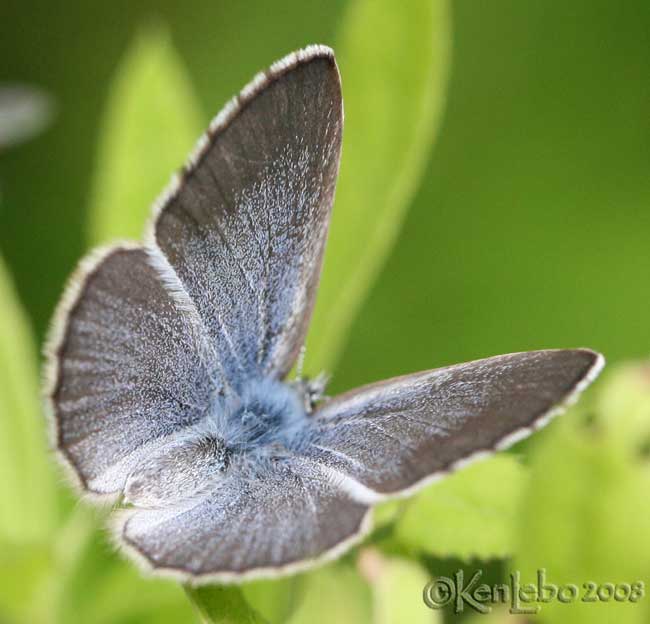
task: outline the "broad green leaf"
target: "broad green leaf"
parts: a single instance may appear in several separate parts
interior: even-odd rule
[[[621,364],[608,370],[607,383],[603,385],[594,400],[591,419],[592,426],[603,428],[607,433],[608,440],[620,447],[621,452],[650,454],[650,361]]]
[[[250,607],[244,597],[240,588],[234,585],[226,586],[213,585],[197,588],[186,588],[187,594],[196,606],[202,621],[206,624],[262,624],[266,621],[255,611]]]
[[[30,325],[16,295],[7,270],[0,257],[0,502],[0,543],[5,540],[20,542],[45,538],[53,527],[56,520],[54,489],[54,472],[47,446],[45,419],[41,410],[37,353]]]
[[[115,237],[140,238],[152,204],[167,184],[172,173],[180,168],[202,129],[202,116],[186,73],[172,46],[168,32],[159,26],[155,26],[141,32],[120,65],[110,91],[99,142],[89,220],[91,243],[101,242]]]
[[[414,561],[398,557],[385,557],[374,549],[365,549],[360,553],[359,567],[371,586],[373,598],[373,624],[399,624],[406,622],[413,624],[436,624],[442,621],[440,613],[427,607],[422,598],[423,588],[431,579],[425,570]]]
[[[46,621],[33,617],[33,610],[28,606],[45,602],[49,603],[48,597],[43,591],[43,587],[48,584],[48,575],[52,569],[51,554],[50,549],[44,543],[36,543],[23,542],[19,544],[10,542],[0,545],[0,622],[33,622]]]
[[[502,454],[468,467],[429,487],[407,505],[395,528],[395,538],[410,548],[440,557],[476,558],[485,559],[510,555],[514,550],[513,536],[519,499],[529,482],[526,468],[510,455]]]
[[[248,583],[241,586],[244,596],[253,609],[260,613],[270,624],[282,624],[287,621],[298,605],[304,589],[304,574],[273,580],[261,580]]]
[[[396,499],[377,505],[373,510],[373,529],[376,530],[391,525],[399,520],[406,507],[411,502],[410,500]]]
[[[315,372],[333,367],[344,343],[349,326],[396,239],[408,205],[417,187],[439,123],[445,99],[450,47],[450,18],[447,0],[414,0],[398,3],[388,0],[355,0],[349,7],[343,23],[336,52],[342,75],[345,121],[342,161],[322,280],[307,345],[307,365]]]
[[[336,563],[309,573],[305,578],[305,592],[298,607],[292,616],[287,620],[287,624],[329,624],[333,622],[340,624],[369,624],[372,620],[372,596],[369,585],[365,582],[355,568],[346,561]]]
[[[106,534],[97,528],[106,522],[106,512],[80,506],[68,520],[55,545],[54,567],[52,573],[52,600],[48,607],[49,612],[55,612],[57,622],[92,622],[98,624],[119,624],[129,622],[137,622],[143,624],[170,624],[195,621],[195,614],[181,587],[172,581],[144,577],[135,565],[118,554],[108,540]]]
[[[643,369],[630,367],[604,379],[598,396],[588,414],[583,406],[564,417],[533,449],[531,457],[531,487],[523,498],[517,535],[519,547],[513,566],[521,571],[522,582],[535,582],[538,568],[545,568],[547,582],[561,585],[576,584],[581,598],[585,592],[583,584],[591,581],[597,584],[632,584],[640,581],[650,585],[650,463],[643,449],[630,443],[629,433],[638,432],[642,414],[648,431],[650,424],[650,378],[645,377],[646,389],[643,393]],[[552,624],[563,622],[596,624],[615,621],[619,624],[638,624],[650,621],[650,608],[647,597],[636,602],[609,600],[595,603],[578,600],[568,605],[554,601],[540,606],[544,621]]]

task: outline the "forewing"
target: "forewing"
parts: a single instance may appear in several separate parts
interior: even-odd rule
[[[197,422],[204,414],[214,389],[212,379],[218,379],[199,319],[179,284],[174,292],[169,287],[174,275],[168,275],[166,285],[144,248],[119,246],[100,252],[83,262],[62,303],[48,355],[51,375],[48,395],[54,423],[56,447],[86,489],[98,494],[119,493],[132,464],[155,447],[165,444],[176,432]],[[157,264],[164,267],[164,259],[159,256]]]
[[[361,388],[333,399],[315,413],[311,441],[305,451],[306,455],[328,467],[343,480],[358,499],[373,502],[386,495],[403,494],[481,454],[489,453],[508,446],[545,424],[558,408],[570,402],[598,373],[603,363],[602,356],[587,350],[546,350],[500,356],[398,378]]]
[[[216,118],[185,169],[162,200],[153,225],[153,237],[178,274],[198,310],[218,350],[218,355],[233,384],[252,376],[282,377],[290,370],[303,341],[314,300],[337,176],[342,132],[342,106],[339,77],[333,54],[328,48],[313,46],[285,58],[257,77]]]
[[[332,557],[342,552],[364,533],[367,526],[368,507],[353,500],[335,487],[317,465],[290,460],[270,465],[268,469],[251,477],[233,476],[227,479],[209,495],[184,508],[172,508],[165,510],[135,510],[126,512],[117,526],[118,539],[130,554],[156,571],[188,576],[200,581],[229,581],[244,577],[271,576],[309,567],[316,559]]]

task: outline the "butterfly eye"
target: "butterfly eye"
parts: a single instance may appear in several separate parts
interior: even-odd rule
[[[325,398],[325,390],[328,380],[327,375],[322,374],[308,381],[306,386],[308,402],[309,402],[309,411],[312,411],[317,405],[320,402]]]
[[[290,383],[292,387],[300,398],[304,409],[309,415],[325,397],[325,389],[329,378],[325,374],[321,374],[312,379],[304,378],[301,377]]]

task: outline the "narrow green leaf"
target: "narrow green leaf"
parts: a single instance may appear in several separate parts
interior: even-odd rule
[[[39,377],[35,344],[30,325],[18,300],[6,268],[0,258],[0,502],[0,540],[19,541],[36,540],[44,538],[54,526],[56,515],[54,492],[54,472],[47,447],[46,426],[40,403]]]
[[[446,0],[414,0],[404,3],[396,3],[389,0],[355,0],[348,9],[337,48],[337,56],[342,74],[345,111],[344,142],[340,176],[321,285],[307,346],[307,363],[312,370],[331,369],[344,345],[347,330],[396,239],[408,205],[417,187],[440,120],[445,98],[450,46],[450,27],[449,10]]]
[[[556,600],[541,605],[541,616],[550,624],[567,622],[597,624],[601,623],[636,624],[650,621],[650,605],[646,597],[636,601],[625,599],[619,601],[609,596],[607,587],[599,600],[595,591],[596,602],[585,602],[580,599],[587,593],[584,584],[593,582],[596,587],[609,583],[620,586],[618,595],[624,597],[634,583],[643,582],[647,591],[650,586],[650,486],[650,462],[644,447],[650,427],[650,378],[647,365],[639,367],[625,367],[602,380],[599,394],[590,406],[583,403],[564,417],[533,447],[530,459],[531,487],[523,498],[517,531],[519,545],[513,567],[521,572],[522,583],[536,581],[537,570],[544,568],[547,583],[559,585],[574,584],[578,589],[578,598],[567,605]],[[638,435],[644,428],[646,439]]]
[[[91,242],[95,243],[118,237],[139,238],[153,202],[168,182],[172,173],[180,168],[202,129],[202,116],[189,80],[182,65],[173,48],[167,31],[157,24],[142,31],[128,51],[118,70],[110,91],[99,143],[89,220]]]
[[[529,482],[527,471],[513,456],[502,454],[470,466],[429,487],[406,507],[395,529],[396,539],[410,548],[440,557],[478,558],[483,559],[506,556],[513,553],[514,545],[513,535],[520,498]]]
[[[197,588],[186,587],[187,594],[196,606],[202,621],[206,624],[262,624],[266,621],[249,606],[244,597],[240,588],[236,586],[222,586],[214,585]]]
[[[431,579],[425,570],[415,562],[399,557],[385,557],[374,549],[364,549],[360,555],[359,566],[362,572],[369,582],[372,589],[373,599],[373,624],[400,624],[405,621],[411,624],[436,624],[442,621],[440,613],[427,607],[422,598],[423,588]]]

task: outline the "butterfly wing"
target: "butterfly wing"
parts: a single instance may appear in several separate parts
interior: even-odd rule
[[[59,310],[48,352],[50,385],[48,395],[56,448],[83,487],[96,494],[109,494],[121,491],[131,466],[148,453],[203,417],[219,377],[214,358],[197,314],[187,296],[168,269],[167,284],[153,265],[164,266],[164,258],[133,246],[118,246],[95,253],[83,263],[73,278]]]
[[[128,552],[149,569],[202,582],[215,581],[223,582],[292,572],[312,565],[316,560],[334,557],[360,538],[368,528],[368,507],[354,500],[334,486],[318,464],[294,460],[287,460],[275,464],[256,476],[245,477],[237,474],[226,479],[208,495],[192,501],[183,508],[174,506],[167,509],[138,509],[122,512],[115,527],[117,539]]]
[[[368,527],[368,506],[390,496],[401,495],[454,468],[478,454],[505,447],[546,422],[556,409],[566,404],[594,378],[602,365],[602,357],[586,349],[512,354],[407,376],[363,388],[333,399],[313,414],[313,427],[302,455],[282,459],[251,475],[236,469],[202,496],[168,508],[131,510],[122,515],[116,527],[117,540],[137,559],[156,572],[191,578],[193,582],[229,581],[296,571],[313,565],[316,560],[336,556],[360,538]],[[189,461],[183,470],[190,472],[197,462]]]
[[[342,108],[338,71],[331,50],[316,46],[289,56],[255,79],[214,121],[188,165],[160,203],[152,225],[149,249],[121,247],[98,253],[82,264],[58,311],[49,351],[50,385],[48,392],[58,450],[84,488],[98,494],[119,493],[131,471],[143,457],[178,439],[176,434],[199,421],[222,386],[232,386],[257,375],[282,376],[290,369],[304,337],[318,279],[338,167],[341,140]]]
[[[243,379],[259,376],[282,377],[290,370],[304,339],[318,281],[338,169],[342,127],[342,106],[339,76],[331,49],[314,46],[288,56],[260,75],[237,96],[213,122],[187,167],[162,199],[152,227],[152,237],[168,259],[195,304],[216,346],[219,358],[233,384]]]
[[[499,356],[393,379],[358,389],[330,400],[314,414],[312,438],[305,455],[330,468],[333,479],[338,479],[358,500],[372,503],[390,495],[405,494],[474,458],[506,447],[544,425],[557,410],[573,400],[582,389],[595,378],[603,364],[603,357],[589,350],[536,351]]]

